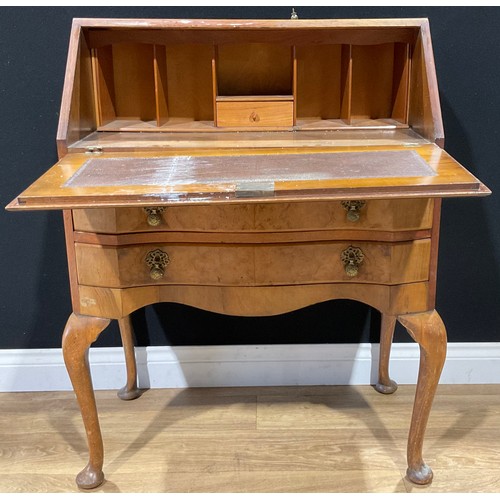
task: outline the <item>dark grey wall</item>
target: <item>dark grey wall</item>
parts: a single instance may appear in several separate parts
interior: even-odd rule
[[[430,19],[446,136],[446,149],[495,191],[490,198],[444,200],[437,305],[447,326],[450,341],[499,341],[500,315],[500,224],[496,221],[500,211],[499,119],[500,109],[500,67],[498,63],[500,44],[500,8],[357,7],[299,7],[300,18],[426,17]],[[84,8],[78,7],[0,8],[0,205],[4,206],[57,160],[55,138],[72,17],[231,18],[288,18],[291,10],[286,7],[198,7]],[[62,220],[59,212],[8,213],[2,210],[0,216],[0,348],[40,348],[59,347],[61,333],[70,310]],[[265,318],[238,318],[226,317],[171,304],[164,304],[137,312],[134,318],[139,344],[148,345],[347,342],[378,341],[379,315],[358,303],[338,301],[321,304],[279,317]],[[118,330],[112,325],[101,337],[97,345],[118,345]],[[406,341],[407,335],[400,328],[395,340]]]

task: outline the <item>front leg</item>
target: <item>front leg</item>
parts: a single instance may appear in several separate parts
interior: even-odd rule
[[[89,461],[87,465],[78,475],[76,479],[77,484],[80,488],[89,489],[99,486],[104,480],[104,475],[102,471],[104,454],[103,445],[92,382],[88,360],[88,351],[90,346],[110,323],[110,319],[83,316],[72,313],[67,321],[62,340],[62,347],[64,359],[80,408],[87,436],[89,451]]]
[[[447,343],[446,330],[441,318],[436,310],[426,312],[399,316],[398,319],[412,337],[420,346],[420,364],[412,417],[408,441],[407,456],[408,463],[407,478],[417,484],[429,484],[432,480],[433,474],[431,468],[424,463],[422,455],[423,440],[432,404],[446,356]]]

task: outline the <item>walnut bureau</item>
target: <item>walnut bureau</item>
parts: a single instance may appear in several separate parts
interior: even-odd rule
[[[63,210],[73,309],[63,335],[63,355],[80,406],[89,444],[89,463],[77,477],[78,487],[92,489],[103,482],[103,445],[87,358],[88,348],[113,319],[119,322],[127,364],[127,384],[118,394],[123,400],[139,397],[130,314],[149,304],[172,301],[220,313],[245,316],[275,315],[332,299],[357,299],[382,313],[378,392],[393,393],[398,386],[389,378],[389,356],[395,322],[399,321],[420,346],[421,360],[408,444],[408,479],[418,484],[430,483],[433,473],[421,458],[424,433],[446,353],[446,332],[435,305],[440,210],[442,197],[488,195],[490,190],[444,151],[444,136],[428,21],[424,19],[344,20],[209,20],[77,19],[73,21],[57,139],[59,162],[10,203],[8,210]]]

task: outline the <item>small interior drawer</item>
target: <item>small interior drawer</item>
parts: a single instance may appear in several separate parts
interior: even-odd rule
[[[267,100],[269,99],[241,100],[231,99],[231,100],[216,101],[216,115],[217,117],[216,126],[221,127],[292,127],[294,121],[293,100]]]

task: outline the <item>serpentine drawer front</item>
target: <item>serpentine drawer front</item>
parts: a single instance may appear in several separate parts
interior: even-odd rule
[[[168,231],[199,231],[222,232],[319,230],[363,229],[375,231],[411,231],[431,228],[432,218],[433,200],[429,198],[420,199],[366,200],[350,200],[330,202],[296,203],[242,204],[228,206],[152,207],[143,208],[91,209],[73,211],[74,230],[79,231],[114,234],[133,232]]]
[[[336,299],[359,301],[381,312],[379,375],[375,390],[388,395],[398,388],[389,376],[390,345],[397,320],[420,346],[421,360],[407,448],[408,480],[427,485],[434,475],[422,458],[424,434],[446,352],[446,330],[435,308],[441,198],[489,195],[489,189],[443,149],[444,135],[429,27],[427,19],[296,20],[288,20],[75,19],[73,24],[57,139],[59,161],[9,203],[8,210],[63,210],[71,292],[72,311],[63,334],[63,355],[81,410],[89,445],[89,462],[76,479],[79,488],[95,488],[104,481],[104,451],[87,357],[89,347],[113,319],[118,321],[127,363],[127,382],[118,396],[126,401],[140,396],[135,360],[131,314],[138,309],[162,302],[173,302],[217,313],[247,317],[277,315]]]
[[[172,244],[160,246],[138,245],[119,247],[109,247],[79,243],[75,245],[79,285],[119,288],[157,284],[192,284],[230,286],[277,285],[339,282],[395,284],[427,280],[430,254],[430,239],[388,244],[369,242],[329,242],[258,245],[202,244]],[[358,248],[362,257],[359,263],[355,258],[351,264],[359,269],[355,275],[349,274],[345,267],[350,264],[349,259],[341,255],[349,248]],[[153,252],[158,253],[158,266],[154,266],[154,256]]]

